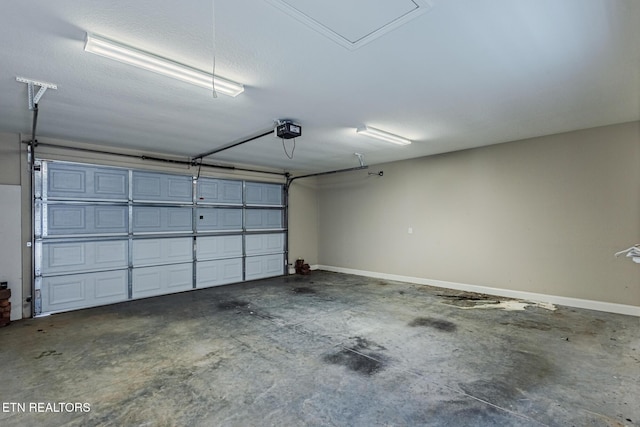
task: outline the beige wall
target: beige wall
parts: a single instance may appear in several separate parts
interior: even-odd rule
[[[21,178],[20,175],[20,140],[18,134],[4,133],[0,133],[0,185],[20,185]]]
[[[23,272],[21,268],[22,257],[21,250],[21,226],[22,220],[21,199],[20,150],[20,140],[18,134],[0,133],[0,281],[7,281],[12,293],[11,301],[12,305],[11,320],[21,319],[22,315],[22,282]]]
[[[376,166],[373,170],[384,170],[384,177],[369,177],[365,171],[326,177],[319,180],[319,263],[323,265],[576,298],[640,306],[640,266],[612,254],[640,241],[640,121],[585,130]]]
[[[318,263],[318,210],[317,193],[314,179],[306,179],[302,180],[297,180],[292,183],[289,193],[289,263],[293,264],[297,258],[303,258],[307,264],[313,265]]]

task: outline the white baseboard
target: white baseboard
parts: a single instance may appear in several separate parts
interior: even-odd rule
[[[578,308],[614,313],[640,317],[640,306],[636,306],[582,299],[512,290],[467,284],[437,280],[368,271],[323,265],[317,265],[316,268],[320,270],[357,275],[368,277],[412,283],[469,292],[473,292],[519,299],[536,302],[548,303]]]

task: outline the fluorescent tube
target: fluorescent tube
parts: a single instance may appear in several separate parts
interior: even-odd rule
[[[357,128],[356,133],[367,136],[400,145],[409,145],[412,141],[394,134],[389,133],[381,130],[366,126],[361,127]]]
[[[101,36],[87,33],[86,41],[84,50],[89,52],[173,78],[208,89],[212,89],[212,76],[214,80],[216,92],[235,97],[244,91],[243,85],[223,78],[162,57],[107,39]]]

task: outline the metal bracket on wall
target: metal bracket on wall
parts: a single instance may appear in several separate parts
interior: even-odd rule
[[[16,81],[26,83],[28,87],[28,94],[27,92],[29,110],[34,110],[36,105],[45,93],[47,89],[57,90],[57,85],[55,84],[38,81],[21,77],[16,77]],[[35,91],[35,86],[39,87],[37,94]]]

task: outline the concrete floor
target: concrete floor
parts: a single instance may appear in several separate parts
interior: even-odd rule
[[[640,426],[640,318],[562,307],[554,311],[534,306],[522,311],[473,308],[490,302],[484,296],[417,285],[318,271],[309,276],[292,276],[195,291],[17,322],[0,329],[0,425],[5,426],[303,426],[530,426]],[[90,412],[68,412],[60,402],[90,404]],[[45,412],[30,411],[29,404],[44,403],[37,409]],[[23,412],[17,404],[26,404]]]

